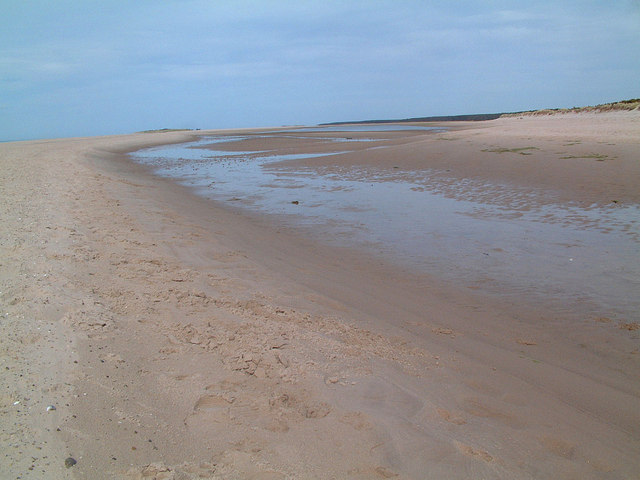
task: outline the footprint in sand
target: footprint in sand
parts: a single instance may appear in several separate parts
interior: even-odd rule
[[[540,439],[540,443],[550,452],[558,456],[563,458],[570,459],[574,456],[575,452],[575,446],[561,439],[553,437],[548,436]]]
[[[193,408],[193,412],[185,419],[185,423],[189,428],[200,427],[209,423],[221,423],[228,422],[229,416],[229,407],[230,403],[221,396],[215,395],[204,395],[198,399]]]
[[[176,466],[168,466],[160,462],[157,462],[137,467],[132,467],[125,475],[126,477],[137,480],[140,479],[185,479],[208,478],[212,478],[216,471],[216,465],[207,462],[193,463],[186,463]]]
[[[367,417],[365,413],[359,412],[348,412],[342,416],[339,420],[342,423],[349,425],[358,431],[369,430],[373,428]]]
[[[507,412],[502,411],[497,408],[490,407],[484,404],[477,398],[466,398],[461,403],[462,410],[471,415],[476,417],[492,419],[496,420],[512,428],[520,429],[524,427],[526,423]]]
[[[481,460],[488,463],[493,461],[493,457],[487,452],[483,450],[475,448],[457,441],[454,441],[454,444],[459,451],[465,455]]]
[[[437,411],[438,415],[444,420],[450,423],[457,425],[462,425],[467,423],[465,419],[457,415],[453,415],[450,411],[443,409],[438,408]]]
[[[194,411],[198,412],[203,411],[210,411],[219,409],[220,407],[224,407],[228,405],[227,400],[217,395],[206,395],[199,398],[194,407]]]

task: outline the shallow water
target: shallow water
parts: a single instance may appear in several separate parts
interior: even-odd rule
[[[440,127],[435,127],[414,125],[396,124],[349,124],[345,125],[335,125],[308,127],[304,127],[293,129],[289,129],[282,133],[297,132],[381,132],[404,131],[444,131],[447,129]]]
[[[531,208],[531,192],[515,192],[507,186],[461,182],[443,187],[441,178],[431,176],[429,171],[411,172],[367,171],[345,168],[341,171],[304,168],[287,168],[286,161],[323,155],[272,155],[268,152],[232,152],[192,148],[245,138],[240,136],[209,138],[188,144],[151,148],[132,154],[135,160],[152,166],[157,174],[173,178],[208,198],[273,216],[275,221],[304,230],[321,241],[332,244],[358,246],[411,271],[433,274],[468,287],[516,299],[523,296],[563,311],[637,321],[640,284],[640,209],[639,205],[605,208],[588,208],[550,203]],[[478,200],[503,195],[500,203]],[[481,196],[478,192],[491,192],[498,194]]]

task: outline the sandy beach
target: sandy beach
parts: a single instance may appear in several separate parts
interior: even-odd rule
[[[640,472],[640,317],[591,309],[589,302],[568,304],[560,297],[543,302],[526,294],[501,298],[479,284],[459,284],[435,275],[413,273],[356,248],[325,244],[258,214],[243,213],[223,203],[210,201],[130,160],[125,153],[149,146],[185,142],[214,131],[176,131],[101,137],[0,143],[0,316],[1,390],[0,478],[183,479],[457,479],[480,478],[523,479],[630,479]],[[374,149],[356,142],[340,155],[283,162],[274,169],[352,170],[366,180],[369,171],[430,172],[430,187],[451,198],[470,198],[518,211],[558,204],[607,209],[640,204],[640,111],[518,116],[482,122],[450,122],[445,132],[376,132],[382,142]],[[329,148],[322,142],[259,137],[215,148],[321,153]],[[629,225],[629,235],[637,235],[637,225]]]

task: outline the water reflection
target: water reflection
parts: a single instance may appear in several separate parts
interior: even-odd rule
[[[508,189],[504,186],[458,184],[458,194],[448,194],[441,186],[442,179],[431,176],[429,171],[413,172],[408,182],[406,173],[385,171],[359,171],[355,169],[287,168],[286,161],[327,154],[277,155],[272,152],[235,152],[211,150],[216,143],[242,140],[245,136],[207,138],[188,144],[160,147],[140,151],[132,156],[138,161],[153,166],[157,174],[170,177],[195,189],[198,194],[222,202],[232,201],[235,206],[273,215],[275,221],[306,230],[324,242],[342,245],[357,245],[408,269],[436,274],[467,286],[502,295],[527,295],[575,309],[582,308],[608,315],[619,315],[628,320],[639,320],[637,296],[640,291],[640,210],[638,206],[587,209],[576,206],[548,204],[532,209],[519,208],[519,204],[531,205],[524,192],[516,195],[510,190],[514,203],[493,204],[473,200],[473,190]]]

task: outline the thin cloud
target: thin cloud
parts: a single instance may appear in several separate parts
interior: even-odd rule
[[[20,137],[12,118],[23,117],[22,129],[34,118],[39,128],[46,128],[47,119],[56,118],[56,132],[67,127],[70,134],[110,133],[155,124],[154,117],[196,119],[201,127],[302,123],[358,118],[403,117],[522,109],[592,103],[636,95],[640,64],[630,61],[640,49],[640,21],[636,2],[563,2],[459,1],[261,2],[212,2],[205,0],[78,2],[63,0],[56,2],[13,2],[0,19],[0,103],[6,107],[0,119],[0,131],[13,138]]]

